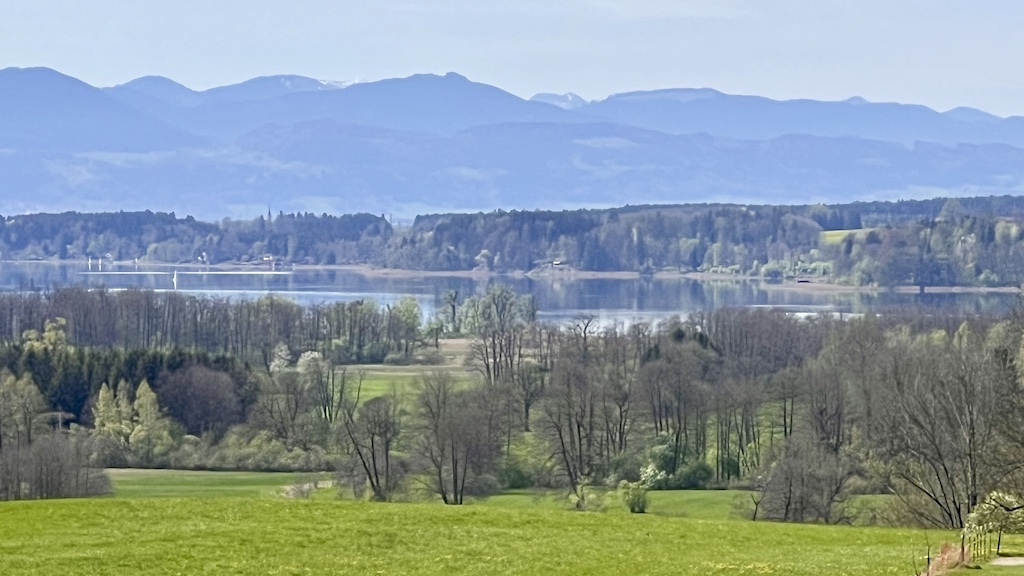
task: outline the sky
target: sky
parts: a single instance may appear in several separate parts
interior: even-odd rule
[[[875,101],[921,103],[941,111],[967,105],[1001,115],[1024,115],[1024,74],[1019,73],[1024,54],[1024,1],[1005,0],[358,0],[0,0],[0,67],[47,66],[100,87],[119,84],[144,75],[163,75],[198,90],[264,75],[296,74],[331,80],[369,80],[452,71],[527,98],[539,92],[574,92],[590,100],[625,91],[677,87],[709,87],[733,94],[756,94],[778,99],[801,98],[840,100],[856,95]]]

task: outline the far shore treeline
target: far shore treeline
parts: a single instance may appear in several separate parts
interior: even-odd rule
[[[259,264],[272,260],[278,263],[321,265],[363,264],[396,269],[435,271],[481,270],[500,273],[556,268],[600,272],[706,272],[765,278],[814,277],[853,285],[980,286],[1017,286],[1024,282],[1024,197],[1005,196],[952,199],[795,206],[718,205],[634,206],[605,210],[519,211],[418,216],[410,226],[393,225],[383,216],[361,214],[340,216],[291,214],[207,223],[163,213],[41,214],[0,217],[0,260],[83,260],[92,258],[159,263],[223,264]]]

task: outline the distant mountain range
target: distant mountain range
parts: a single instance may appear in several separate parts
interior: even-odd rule
[[[144,77],[113,88],[96,88],[50,69],[0,69],[0,215],[29,211],[147,209],[172,211],[204,218],[251,217],[266,211],[368,212],[406,215],[440,210],[549,209],[648,203],[708,202],[797,203],[1019,193],[1024,181],[1024,117],[1002,118],[966,107],[942,113],[917,105],[868,102],[859,98],[838,102],[803,100],[779,101],[753,96],[733,96],[709,89],[675,89],[625,93],[589,103],[575,94],[539,94],[528,100],[453,73],[360,83],[326,82],[299,76],[269,76],[199,92],[163,77]]]

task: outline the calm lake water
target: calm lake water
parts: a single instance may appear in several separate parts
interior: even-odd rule
[[[300,269],[284,273],[267,274],[250,271],[228,272],[179,267],[176,275],[178,292],[230,298],[257,298],[268,293],[280,293],[302,304],[371,299],[387,304],[407,295],[417,298],[426,317],[433,314],[446,290],[458,290],[461,297],[483,293],[493,284],[506,284],[518,292],[533,294],[541,319],[561,321],[583,314],[595,315],[604,322],[645,320],[724,307],[754,306],[777,307],[796,313],[830,312],[852,314],[912,306],[933,309],[958,309],[966,313],[1003,314],[1016,304],[1017,295],[1009,293],[908,294],[887,292],[867,293],[833,293],[784,289],[757,281],[698,281],[686,279],[629,279],[499,278],[478,279],[443,277],[413,278],[370,278],[351,271]],[[54,264],[0,262],[0,290],[42,290],[65,286],[83,286],[119,289],[134,287],[173,291],[175,277],[172,268],[105,264],[102,272],[95,263],[91,268],[85,263]]]

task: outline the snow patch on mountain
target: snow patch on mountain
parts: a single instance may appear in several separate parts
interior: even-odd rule
[[[565,94],[541,93],[534,95],[530,100],[536,102],[540,102],[556,106],[565,110],[574,110],[584,106],[588,103],[579,96],[571,92]]]

